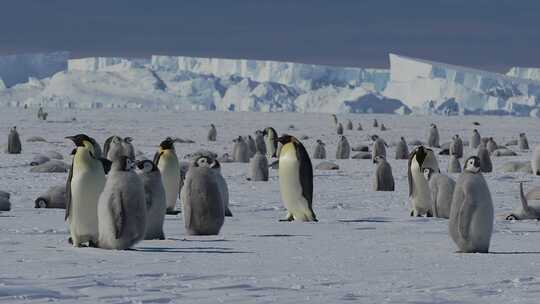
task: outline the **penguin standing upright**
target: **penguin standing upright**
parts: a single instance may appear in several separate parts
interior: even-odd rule
[[[428,143],[428,146],[433,147],[439,148],[440,147],[439,140],[439,133],[436,125],[432,123],[430,126],[427,143]]]
[[[316,159],[325,159],[326,157],[326,153],[325,144],[321,141],[323,140],[318,139],[313,153],[313,158]]]
[[[392,173],[392,169],[390,165],[383,156],[376,156],[375,161],[377,165],[375,177],[374,188],[375,191],[394,191],[395,185],[394,180]]]
[[[14,127],[10,129],[10,132],[8,136],[8,143],[6,151],[9,154],[20,154],[22,150],[22,147],[20,138],[15,125]]]
[[[372,159],[373,163],[376,163],[375,158],[377,156],[381,156],[385,158],[386,160],[386,147],[387,145],[385,141],[377,135],[374,135],[370,138],[374,141],[373,145],[372,154]]]
[[[532,155],[531,164],[533,175],[540,175],[540,144],[538,145],[536,145]]]
[[[477,129],[474,129],[472,134],[471,137],[470,142],[469,144],[471,148],[475,149],[480,145],[481,141],[481,137]]]
[[[448,164],[448,173],[461,173],[462,171],[460,162],[456,155],[451,155]]]
[[[269,159],[275,157],[276,157],[277,147],[277,141],[276,141],[278,137],[277,132],[272,127],[268,127],[262,132],[265,137],[266,154]]]
[[[338,118],[337,118],[336,114],[331,114],[332,118],[332,122],[334,123],[334,126],[337,126],[338,122]]]
[[[479,160],[480,166],[482,172],[487,173],[492,172],[493,168],[492,163],[490,157],[490,153],[487,148],[485,144],[481,143],[478,147],[477,156]]]
[[[353,130],[353,124],[351,120],[347,120],[346,127],[347,130]]]
[[[255,142],[251,135],[248,135],[247,139],[247,143],[249,152],[249,158],[251,158],[255,155],[256,151],[257,151]]]
[[[361,124],[359,121],[357,128],[358,131],[362,131],[363,129]]]
[[[348,159],[350,156],[350,152],[351,150],[350,145],[346,137],[341,135],[337,145],[336,155],[336,159]]]
[[[518,145],[519,149],[523,151],[528,150],[529,150],[529,147],[528,140],[525,133],[521,133],[519,134]]]
[[[493,137],[489,137],[489,138],[486,144],[486,147],[490,154],[494,152],[494,151],[498,149],[498,145],[497,144],[494,140]]]
[[[144,239],[148,240],[155,239],[165,239],[165,235],[163,231],[163,225],[167,208],[166,203],[166,196],[160,172],[157,166],[150,160],[137,161],[137,166],[140,171],[139,175],[141,178],[144,186],[146,207],[147,212],[146,221],[146,230]]]
[[[384,124],[385,123],[381,123],[380,130],[382,131],[386,131],[387,129]]]
[[[481,172],[480,161],[475,155],[467,159],[464,166],[464,171],[457,180],[453,196],[449,225],[449,230],[451,238],[456,244],[461,252],[488,253],[493,229],[494,214],[494,210],[491,196],[489,188]]]
[[[452,141],[449,148],[449,154],[451,155],[455,155],[457,159],[462,158],[463,156],[463,143],[461,139],[458,134],[457,134],[452,137]]]
[[[112,136],[108,138],[107,138],[104,144],[103,149],[103,156],[112,162],[118,161],[121,156],[125,156],[124,148],[122,144],[123,140],[121,137],[117,136]]]
[[[266,155],[266,146],[263,131],[257,130],[256,129],[255,136],[255,141],[256,151],[258,151],[264,155]]]
[[[451,207],[453,194],[455,186],[455,181],[446,175],[440,173],[429,168],[425,168],[424,171],[424,175],[428,183],[431,193],[431,197],[433,201],[433,216],[439,218],[449,218],[450,214]]]
[[[408,159],[409,155],[408,147],[407,143],[404,138],[405,137],[400,137],[400,141],[397,143],[395,153],[395,159]]]
[[[339,135],[343,135],[343,125],[340,123],[338,123],[336,130],[337,134]]]
[[[437,160],[433,150],[432,150],[423,146],[418,146],[411,152],[408,163],[408,172],[409,196],[412,200],[412,209],[410,213],[411,216],[422,216],[424,215],[430,217],[433,215],[433,202],[427,180],[425,178],[424,173],[424,169],[430,169],[436,172],[439,172],[439,168]]]
[[[239,137],[233,140],[234,144],[233,151],[233,158],[235,162],[242,162],[246,163],[249,162],[250,154],[249,147],[242,136],[237,136]]]
[[[249,170],[249,179],[253,181],[268,181],[269,177],[268,161],[266,157],[262,152],[259,145],[256,145],[257,150],[254,156],[250,159]]]
[[[133,161],[135,161],[135,151],[134,147],[132,143],[133,139],[132,137],[125,137],[122,142],[123,149],[124,151],[124,155],[126,156]]]
[[[99,197],[105,185],[105,170],[103,161],[96,157],[94,147],[91,138],[84,134],[80,134],[66,138],[72,140],[76,146],[72,153],[73,158],[71,167],[66,185],[66,214],[65,219],[68,221],[70,233],[70,240],[74,247],[78,247],[87,242],[89,246],[94,246],[98,240],[98,217],[97,213]]]
[[[211,124],[207,137],[207,140],[213,142],[215,142],[217,139],[217,130],[214,124]]]
[[[179,196],[180,178],[180,166],[178,158],[175,151],[173,138],[168,137],[160,143],[159,149],[154,156],[153,162],[157,165],[161,173],[163,183],[165,191],[167,204],[167,214],[178,214],[175,210],[176,202]]]
[[[134,172],[135,164],[131,159],[126,156],[122,156],[113,163],[104,188],[99,198],[98,209],[99,237],[97,246],[101,248],[123,250],[131,247],[145,237],[147,221],[147,215],[144,185],[139,175]]]
[[[302,144],[299,140],[292,136],[285,134],[277,139],[283,146],[279,159],[279,168],[278,172],[279,178],[281,197],[287,212],[287,217],[281,221],[318,221],[312,207],[313,189],[313,170],[311,161],[307,152]]]
[[[377,119],[374,119],[373,123],[373,127],[376,128],[379,126],[378,123]]]

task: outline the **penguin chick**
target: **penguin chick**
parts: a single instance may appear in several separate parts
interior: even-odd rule
[[[377,191],[394,191],[395,186],[394,183],[394,179],[392,173],[392,169],[390,165],[383,156],[376,156],[375,161],[377,165],[375,177],[374,190]]]
[[[165,240],[165,235],[163,231],[163,227],[166,211],[166,196],[160,172],[157,166],[151,160],[143,160],[136,163],[139,170],[140,170],[139,175],[143,183],[145,195],[145,199],[147,214],[147,222],[144,240],[158,239]]]
[[[450,215],[451,206],[452,202],[453,194],[455,187],[455,181],[446,175],[440,173],[433,170],[434,169],[426,168],[424,170],[424,176],[428,182],[429,188],[431,192],[431,197],[433,201],[433,216],[439,218],[444,218],[448,219]]]

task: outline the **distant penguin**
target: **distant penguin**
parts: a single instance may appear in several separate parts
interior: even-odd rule
[[[448,173],[461,173],[462,171],[461,165],[458,158],[457,159],[456,155],[451,155],[448,164]]]
[[[494,209],[489,188],[481,172],[480,161],[475,155],[467,159],[465,163],[463,172],[459,177],[456,183],[452,204],[449,225],[450,236],[459,248],[460,252],[473,253],[486,253],[489,251],[490,241],[493,229],[494,213]]]
[[[235,162],[242,162],[246,163],[249,162],[250,154],[249,147],[242,136],[238,136],[237,138],[233,140],[234,144],[233,151],[233,158]]]
[[[20,139],[16,126],[14,126],[14,127],[10,129],[10,132],[8,136],[8,143],[6,152],[9,154],[20,154],[22,150],[21,140]]]
[[[519,134],[518,145],[519,149],[523,151],[528,150],[529,150],[529,147],[528,140],[525,133],[521,133]]]
[[[79,247],[84,243],[88,242],[88,246],[94,246],[98,240],[98,217],[97,213],[99,197],[103,190],[105,185],[105,169],[103,161],[95,156],[95,147],[92,143],[92,139],[84,134],[66,137],[66,138],[72,140],[76,146],[72,153],[73,157],[72,163],[66,185],[66,214],[65,219],[68,221],[70,233],[70,241],[75,247]]]
[[[531,164],[533,175],[540,175],[540,144],[538,145],[536,145],[532,155]]]
[[[472,134],[471,137],[470,142],[469,144],[471,148],[475,149],[480,145],[481,141],[481,137],[477,129],[474,129]]]
[[[463,156],[463,143],[461,138],[457,134],[452,137],[452,141],[450,144],[449,151],[449,155],[455,155],[457,159],[462,158]]]
[[[137,166],[140,171],[139,175],[143,183],[145,196],[146,209],[147,213],[146,220],[146,229],[144,239],[148,240],[157,239],[165,240],[165,235],[163,231],[163,227],[167,206],[165,190],[159,169],[152,161],[148,160],[137,161]]]
[[[98,248],[122,250],[130,248],[145,237],[147,221],[147,215],[145,193],[143,182],[140,176],[134,172],[135,163],[126,156],[121,156],[118,160],[113,163],[104,188],[99,198],[98,209],[99,235]]]
[[[316,159],[326,159],[326,153],[325,144],[321,141],[323,140],[318,139],[313,153],[313,158]]]
[[[395,159],[408,159],[409,155],[408,147],[407,143],[404,138],[405,137],[400,137],[400,141],[397,143],[395,153]]]
[[[176,214],[175,208],[177,199],[179,197],[180,177],[180,166],[178,158],[175,151],[174,142],[172,138],[168,137],[159,144],[159,149],[154,156],[153,162],[159,169],[161,175],[166,196],[167,208],[167,214]]]
[[[540,206],[537,201],[536,204],[529,204],[527,197],[530,193],[526,196],[523,190],[523,182],[520,182],[520,196],[521,206],[513,210],[505,219],[508,220],[522,220],[533,219],[540,220]]]
[[[426,148],[423,146],[418,146],[411,152],[408,163],[408,172],[409,196],[412,200],[412,208],[410,214],[412,216],[422,216],[424,215],[430,217],[433,215],[433,201],[431,197],[431,194],[428,183],[424,175],[424,169],[430,169],[435,172],[439,172],[439,168],[437,160],[433,150]]]
[[[248,135],[247,139],[247,143],[249,152],[249,158],[252,158],[255,154],[257,150],[256,148],[256,144],[254,140],[251,136],[252,135]]]
[[[357,129],[358,131],[362,131],[363,129],[361,123],[358,123]]]
[[[394,191],[395,187],[394,180],[392,173],[392,169],[390,165],[383,156],[376,156],[375,161],[377,164],[375,177],[374,188],[375,191]]]
[[[313,191],[313,168],[309,156],[302,143],[294,137],[289,135],[283,135],[277,140],[283,145],[282,152],[279,158],[279,167],[278,171],[281,196],[284,205],[287,210],[287,214],[286,218],[280,221],[318,221],[312,207]]]
[[[387,129],[384,124],[385,123],[381,123],[380,130],[382,131],[386,131]]]
[[[386,147],[387,145],[385,141],[377,135],[374,135],[370,138],[374,141],[372,151],[372,159],[373,163],[377,163],[375,161],[375,157],[377,156],[381,156],[385,158],[386,160]]]
[[[353,130],[353,124],[351,120],[347,120],[346,127],[347,130]]]
[[[268,127],[263,131],[264,137],[267,157],[270,159],[274,157],[276,157],[277,147],[277,140],[278,136],[276,131],[272,127]]]
[[[337,146],[336,155],[336,159],[348,159],[350,156],[350,152],[351,150],[350,145],[346,137],[344,136],[340,136]]]
[[[484,144],[480,144],[478,147],[477,156],[479,160],[480,164],[481,172],[487,173],[492,172],[493,168],[492,163],[490,158],[490,154],[488,150]]]
[[[268,181],[269,177],[269,166],[268,161],[265,155],[261,151],[257,151],[255,155],[250,159],[249,168],[249,180],[254,181]]]
[[[378,127],[378,123],[377,119],[374,119],[373,122],[373,127],[376,128]]]
[[[331,114],[332,118],[332,122],[334,123],[334,126],[337,126],[338,122],[338,118],[337,118],[336,114]]]
[[[43,118],[44,114],[44,111],[42,107],[40,106],[38,110],[37,115],[38,120],[46,120],[46,117],[45,119]]]
[[[265,143],[263,131],[257,130],[255,133],[255,141],[256,151],[258,151],[262,153],[264,155],[266,155],[266,145]]]
[[[439,148],[440,147],[439,140],[439,134],[438,129],[436,125],[432,123],[430,126],[427,143],[428,143],[428,146],[433,147]]]
[[[444,218],[448,219],[450,215],[451,206],[452,202],[453,194],[455,187],[455,181],[448,176],[440,173],[429,168],[425,168],[424,171],[424,175],[428,183],[431,194],[431,197],[433,201],[433,216],[439,218]]]
[[[217,130],[214,124],[211,124],[207,136],[207,140],[213,142],[215,142],[217,139]]]
[[[498,146],[492,137],[490,137],[486,145],[486,147],[490,154],[494,152],[494,151],[498,149]]]
[[[340,123],[338,123],[336,130],[337,134],[339,135],[343,135],[343,125]]]
[[[51,208],[66,209],[66,185],[61,185],[59,186],[53,186],[49,188],[45,194],[41,195],[36,199],[34,203],[35,208]]]
[[[225,219],[225,206],[217,177],[218,172],[212,168],[216,163],[208,163],[209,159],[202,157],[194,160],[187,173],[185,183],[182,192],[182,201],[185,230],[188,235],[218,235]]]

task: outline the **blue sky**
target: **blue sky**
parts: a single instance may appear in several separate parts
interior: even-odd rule
[[[380,0],[334,1],[309,0],[304,1],[224,0],[169,1],[163,0],[144,1],[132,0],[87,1],[65,0],[4,0],[0,12],[0,54],[61,50],[71,51],[74,57],[89,56],[146,56],[160,54],[282,60],[326,64],[367,67],[388,67],[388,52],[503,72],[510,66],[539,66],[540,50],[540,0],[489,0],[419,1],[413,0],[391,1]]]

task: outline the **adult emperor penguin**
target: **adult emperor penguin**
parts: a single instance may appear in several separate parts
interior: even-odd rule
[[[433,150],[426,148],[423,146],[418,146],[411,152],[408,163],[408,172],[409,196],[412,200],[412,208],[410,214],[412,216],[424,216],[431,217],[433,214],[433,202],[428,183],[423,173],[426,168],[434,171],[439,172],[439,168],[437,160]]]
[[[520,182],[520,194],[521,206],[513,210],[505,219],[508,220],[522,220],[533,219],[540,220],[540,205],[537,200],[535,204],[529,204],[527,197],[531,195],[537,194],[537,189],[532,189],[533,193],[529,192],[525,196],[523,188],[523,182]],[[537,195],[533,198],[538,198]]]
[[[529,147],[528,140],[525,133],[520,133],[519,136],[518,141],[518,145],[519,149],[523,151],[528,150],[529,150]]]
[[[471,137],[470,142],[469,144],[471,148],[475,149],[480,145],[481,141],[481,137],[477,129],[474,129],[472,134]]]
[[[263,132],[264,137],[265,141],[266,151],[267,156],[269,159],[275,157],[276,157],[277,147],[277,140],[278,136],[277,133],[274,128],[270,127],[267,127]]]
[[[429,168],[424,168],[424,175],[428,183],[431,193],[431,197],[433,201],[433,216],[435,217],[448,219],[450,215],[451,206],[452,202],[453,194],[455,187],[455,181],[448,176],[440,173]]]
[[[534,175],[540,175],[540,145],[536,145],[532,155],[531,164],[532,170]]]
[[[278,171],[280,187],[281,197],[287,212],[286,218],[280,221],[318,221],[312,207],[313,189],[313,170],[311,161],[308,154],[303,145],[299,140],[292,136],[285,134],[277,139],[283,146],[279,159],[279,171]]]
[[[130,248],[145,237],[147,221],[147,215],[145,193],[143,182],[140,176],[134,172],[135,164],[131,159],[126,156],[122,156],[113,163],[104,188],[99,198],[98,209],[99,235],[98,244],[98,248],[122,250]]]
[[[433,147],[439,148],[440,147],[439,140],[439,134],[438,129],[436,125],[432,123],[430,126],[427,143],[428,143],[428,146]]]
[[[20,138],[15,125],[14,127],[10,129],[10,132],[8,136],[8,143],[6,151],[9,154],[20,154],[22,150],[22,147]]]
[[[460,251],[470,253],[475,252],[484,253],[488,253],[493,228],[494,210],[490,191],[480,169],[480,161],[478,157],[472,156],[467,159],[465,163],[464,171],[457,180],[453,197],[449,225],[450,236],[457,245]]]
[[[337,145],[336,155],[336,159],[349,159],[351,150],[350,145],[346,137],[341,135]]]
[[[375,177],[374,188],[375,191],[394,191],[395,186],[393,177],[392,173],[392,169],[390,165],[383,156],[376,156],[375,161],[377,165]]]
[[[139,175],[141,178],[144,186],[147,215],[147,221],[145,235],[144,239],[165,239],[165,235],[163,231],[163,225],[167,208],[166,203],[166,196],[160,172],[157,166],[150,160],[137,161],[137,166],[140,171]]]
[[[448,173],[461,173],[462,171],[460,162],[456,155],[451,155],[448,164]]]
[[[408,159],[409,155],[408,147],[407,143],[404,138],[405,137],[400,137],[400,141],[397,143],[395,153],[395,159]]]
[[[374,119],[373,122],[373,127],[376,128],[379,126],[378,123],[377,119]]]
[[[157,165],[161,173],[163,183],[165,190],[167,205],[167,214],[178,214],[175,210],[176,202],[179,195],[180,175],[180,164],[174,148],[174,140],[168,136],[165,140],[160,143],[159,149],[154,156],[153,162]]]
[[[334,124],[334,126],[337,126],[338,122],[338,118],[337,118],[336,114],[331,114],[332,116],[332,120]]]
[[[211,124],[210,127],[210,129],[207,136],[207,140],[213,142],[217,140],[217,132],[216,128],[214,124]]]
[[[258,151],[262,153],[264,155],[266,155],[266,145],[265,143],[263,131],[257,130],[255,132],[255,141],[256,151]]]
[[[451,155],[455,155],[458,159],[463,157],[463,144],[462,140],[459,136],[458,134],[457,134],[452,137],[452,141],[449,148],[449,154]]]
[[[347,130],[353,130],[353,124],[351,120],[347,120],[346,127]]]
[[[383,156],[386,160],[386,147],[387,145],[385,141],[377,135],[374,135],[370,138],[374,141],[372,151],[372,159],[373,163],[376,163],[375,158],[377,156]]]
[[[492,172],[493,168],[492,163],[490,158],[490,154],[485,144],[481,143],[478,147],[477,156],[479,160],[480,164],[481,171],[485,173],[487,173]]]
[[[73,158],[71,167],[66,185],[66,208],[65,219],[68,221],[70,233],[70,241],[75,247],[79,247],[84,243],[88,242],[88,245],[95,246],[98,239],[98,219],[97,210],[99,197],[102,192],[105,185],[105,168],[101,160],[95,156],[94,146],[90,137],[84,134],[80,134],[66,138],[72,140],[76,146],[72,153]]]
[[[339,135],[343,135],[343,125],[340,123],[338,123],[336,129],[337,134]]]
[[[321,141],[323,140],[318,139],[313,153],[313,158],[316,159],[325,159],[326,157],[326,153],[325,144]]]

